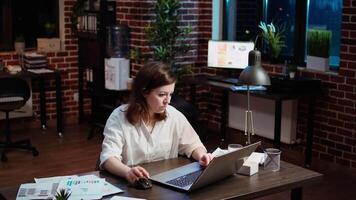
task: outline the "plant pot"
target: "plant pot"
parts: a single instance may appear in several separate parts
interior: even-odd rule
[[[281,63],[280,59],[277,57],[278,58],[274,57],[270,57],[269,62],[270,60],[270,64],[276,64]]]
[[[329,70],[329,58],[325,58],[321,57],[311,56],[307,55],[307,69],[310,69],[320,71],[324,71],[324,72]]]
[[[17,53],[21,53],[24,52],[25,48],[25,43],[23,42],[15,42],[14,46],[15,50]]]

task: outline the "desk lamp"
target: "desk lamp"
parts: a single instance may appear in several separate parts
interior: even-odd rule
[[[249,52],[248,65],[241,73],[238,80],[238,84],[245,85],[247,86],[247,109],[245,112],[245,135],[247,135],[247,140],[246,144],[251,144],[251,135],[254,135],[254,131],[253,120],[252,112],[250,109],[250,86],[253,85],[269,85],[271,84],[270,79],[268,75],[261,65],[261,52],[255,49]]]

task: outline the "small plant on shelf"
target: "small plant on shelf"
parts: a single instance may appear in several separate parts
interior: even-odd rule
[[[328,58],[330,54],[329,48],[330,50],[331,35],[331,31],[325,30],[314,29],[310,29],[308,32],[307,37],[307,55],[319,57]]]
[[[64,189],[60,189],[60,191],[56,193],[55,198],[57,200],[68,200],[71,195],[71,193]]]
[[[16,35],[15,42],[25,42],[25,39],[23,35],[18,35],[17,37]]]
[[[14,48],[17,53],[23,53],[25,50],[25,39],[23,35],[21,34],[15,37],[14,45]]]
[[[262,31],[261,35],[264,41],[266,42],[267,46],[268,53],[271,59],[277,60],[282,50],[286,45],[284,39],[284,26],[279,26],[275,25],[271,22],[270,24],[266,24],[266,23],[261,21],[258,27],[259,27]]]
[[[309,69],[321,71],[327,71],[329,70],[329,66],[330,46],[332,33],[328,30],[313,29],[309,29],[308,31],[307,38],[307,68]]]

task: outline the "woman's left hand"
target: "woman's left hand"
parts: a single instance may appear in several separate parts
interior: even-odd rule
[[[202,155],[199,160],[199,164],[202,166],[206,166],[210,163],[213,158],[212,154],[210,153],[206,153]]]

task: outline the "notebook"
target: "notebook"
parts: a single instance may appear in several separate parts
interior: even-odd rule
[[[204,167],[200,166],[198,162],[194,162],[171,170],[164,172],[158,174],[150,177],[152,181],[172,187],[182,190],[187,191],[191,191],[202,187],[209,184],[220,180],[232,175],[241,167],[243,162],[236,162],[239,160],[249,156],[262,142],[258,142],[253,144],[246,146],[238,150],[230,152],[221,156],[215,158],[210,162],[208,166]],[[236,163],[241,163],[241,166],[236,166]]]

